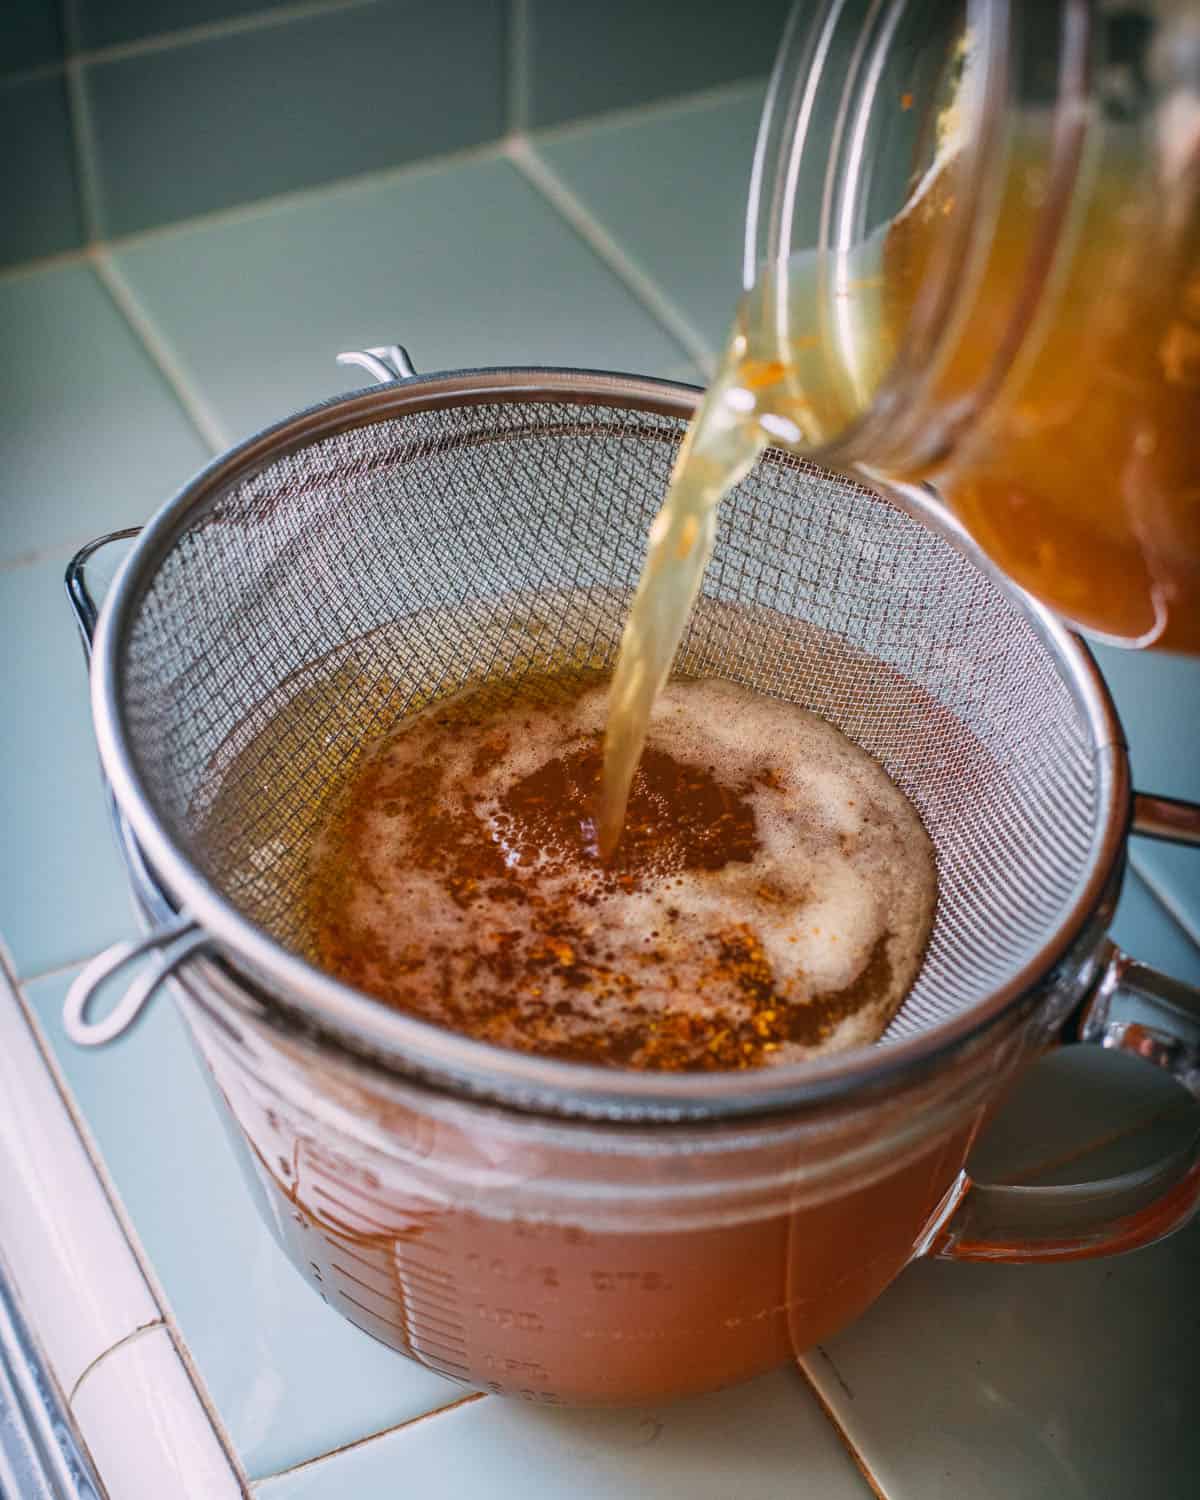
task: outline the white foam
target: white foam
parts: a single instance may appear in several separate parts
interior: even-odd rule
[[[502,1043],[542,1050],[649,1020],[751,1010],[714,957],[719,935],[751,930],[769,963],[774,987],[790,1007],[811,1006],[856,986],[881,950],[886,954],[887,985],[820,1038],[783,1044],[771,1060],[790,1059],[879,1035],[914,979],[932,919],[935,888],[932,848],[914,810],[876,761],[817,716],[727,682],[671,681],[658,699],[648,743],[744,792],[754,812],[758,850],[752,862],[731,862],[716,870],[690,869],[613,891],[600,868],[555,869],[545,858],[518,860],[506,838],[503,799],[513,785],[565,751],[595,744],[604,726],[606,695],[601,687],[551,707],[526,703],[490,713],[483,725],[439,728],[435,709],[417,717],[366,756],[361,772],[379,805],[368,805],[351,849],[334,827],[318,842],[316,860],[349,859],[344,902],[363,966],[362,986],[398,1005]],[[542,932],[536,907],[485,893],[459,906],[449,896],[443,871],[415,869],[404,853],[411,830],[403,817],[387,811],[389,783],[435,762],[442,772],[434,803],[447,817],[462,816],[464,792],[515,880],[547,899],[584,892],[597,904],[574,906],[577,919],[564,940]],[[594,951],[551,966],[520,994],[490,966],[506,944],[524,963],[541,942]],[[502,752],[485,769],[473,769],[485,739]]]

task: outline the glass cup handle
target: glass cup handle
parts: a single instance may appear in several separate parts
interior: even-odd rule
[[[979,1184],[964,1171],[946,1196],[923,1235],[915,1253],[956,1260],[1025,1262],[1088,1258],[1115,1254],[1149,1245],[1184,1224],[1200,1206],[1200,1130],[1190,1142],[1153,1164],[1112,1178],[1085,1183],[1053,1186]],[[1071,1021],[1067,1039],[1125,1051],[1170,1072],[1194,1096],[1200,1098],[1200,990],[1156,972],[1107,943],[1101,977]]]

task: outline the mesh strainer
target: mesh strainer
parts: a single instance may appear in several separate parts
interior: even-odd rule
[[[1044,1001],[1052,975],[1061,1019],[1092,978],[1130,818],[1127,766],[1111,704],[1084,646],[993,571],[935,502],[915,489],[886,493],[771,450],[723,505],[715,555],[676,667],[684,674],[728,678],[822,714],[877,757],[917,805],[937,848],[941,894],[932,942],[918,981],[879,1045],[815,1063],[737,1075],[663,1078],[506,1053],[387,1009],[308,963],[297,897],[306,855],[326,794],[365,743],[428,701],[485,679],[514,690],[530,672],[612,665],[653,517],[697,395],[690,387],[568,370],[488,370],[401,380],[312,409],[249,441],[199,475],[145,530],[114,587],[96,639],[92,701],[103,762],[121,813],[179,919],[149,940],[165,948],[167,966],[205,947],[261,999],[359,1052],[446,1085],[520,1105],[630,1117],[748,1113],[852,1089],[897,1070],[931,1065],[1012,1010]],[[89,993],[128,948],[86,971],[69,1005],[81,1041],[109,1035],[145,1002],[160,970],[135,987],[117,1017],[94,1028],[84,1019]]]

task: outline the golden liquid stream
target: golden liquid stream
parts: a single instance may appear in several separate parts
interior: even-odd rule
[[[1062,235],[1038,311],[1007,374],[972,423],[928,458],[880,464],[896,479],[929,480],[1003,571],[1069,621],[1115,642],[1200,652],[1200,193],[1190,179],[1167,211],[1137,174],[1137,158],[1109,149],[1072,228]],[[601,856],[614,852],[654,701],[670,670],[713,547],[719,501],[748,473],[769,441],[808,453],[868,408],[936,260],[941,231],[954,205],[959,164],[953,155],[919,185],[901,214],[837,262],[802,254],[788,264],[782,297],[765,284],[743,299],[729,348],[682,444],[664,505],[651,527],[645,564],[623,637],[611,692],[599,826]],[[926,374],[932,411],[955,413],[980,389],[1028,273],[1029,226],[1045,189],[1037,150],[1014,154],[989,246],[966,293],[955,339]]]

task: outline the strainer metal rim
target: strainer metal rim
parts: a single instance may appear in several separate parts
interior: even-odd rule
[[[1092,736],[1099,806],[1083,877],[1058,929],[1036,954],[984,1002],[902,1041],[857,1048],[814,1061],[735,1073],[667,1074],[613,1069],[526,1054],[480,1042],[387,1007],[294,955],[238,911],[189,859],[171,836],[140,784],[118,693],[118,662],[141,595],[196,508],[289,452],[351,428],[441,406],[513,401],[552,401],[640,409],[688,420],[701,394],[696,387],[657,379],[578,369],[516,367],[479,369],[418,376],[322,402],[257,433],[208,464],[153,516],[124,561],[105,602],[95,635],[91,676],[92,712],[101,761],[115,798],[163,891],[211,936],[215,949],[250,979],[262,997],[368,1058],[455,1090],[552,1112],[716,1119],[800,1107],[920,1069],[967,1044],[1036,992],[1078,939],[1108,892],[1125,843],[1131,810],[1129,769],[1120,724],[1103,680],[1084,642],[1000,573],[931,493],[868,476],[866,482],[960,552],[1015,604],[1050,654]]]

